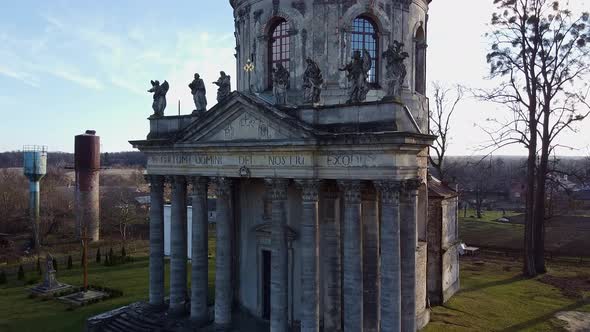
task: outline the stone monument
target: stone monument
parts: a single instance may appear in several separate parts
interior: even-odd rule
[[[66,284],[60,283],[56,278],[56,271],[53,265],[53,257],[47,252],[45,263],[44,279],[42,283],[30,289],[31,293],[38,295],[49,295],[69,289],[71,286]]]

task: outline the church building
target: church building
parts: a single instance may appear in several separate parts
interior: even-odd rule
[[[198,97],[198,84],[193,84],[196,108],[192,115],[170,116],[156,110],[156,98],[147,138],[129,142],[148,156],[147,177],[151,187],[149,304],[166,312],[168,317],[184,317],[195,326],[236,327],[238,313],[267,323],[266,331],[346,331],[417,331],[429,322],[427,272],[441,269],[428,269],[428,149],[435,137],[429,134],[426,68],[428,0],[229,0],[234,10],[237,76],[230,81],[238,90],[229,92],[230,77],[223,72],[219,82],[218,103],[205,109]],[[164,274],[164,188],[171,186],[170,273]],[[208,298],[208,236],[214,236],[215,298]],[[215,232],[208,228],[208,192],[216,197]],[[187,230],[187,201],[191,206],[190,234]],[[187,264],[187,239],[191,239],[191,264]],[[169,298],[165,297],[165,278],[170,280]],[[191,269],[190,288],[186,269]]]

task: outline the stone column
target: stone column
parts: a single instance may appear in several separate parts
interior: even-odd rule
[[[208,185],[208,179],[204,177],[194,177],[192,180],[192,239],[191,266],[192,270],[191,275],[191,311],[190,316],[192,321],[199,325],[207,322],[209,318],[207,301],[208,285],[208,207],[207,203]]]
[[[399,194],[399,183],[395,181],[381,181],[375,184],[379,191],[380,195],[381,223],[380,221],[380,244],[381,248],[380,281],[380,332],[397,332],[401,331],[401,277],[400,244],[400,217]]]
[[[149,235],[150,239],[149,270],[149,303],[154,306],[161,307],[164,305],[164,295],[165,297],[164,283],[165,272],[164,257],[164,177],[160,175],[147,175],[146,178],[150,185],[150,231]]]
[[[231,274],[232,270],[232,245],[231,241],[232,237],[232,230],[230,198],[231,192],[231,179],[222,177],[216,179],[216,193],[217,199],[216,210],[216,266],[215,299],[215,325],[222,327],[226,327],[232,324],[232,311],[233,297],[232,278]]]
[[[344,307],[344,331],[347,332],[363,331],[363,283],[362,242],[361,207],[361,200],[360,181],[339,181],[344,195],[344,215],[343,238],[343,273]]]
[[[379,327],[379,294],[379,246],[379,216],[377,197],[376,192],[371,188],[367,188],[363,190],[362,199],[362,223],[363,245],[363,301],[364,299],[363,310],[364,332],[377,332]]]
[[[271,262],[271,305],[270,332],[288,332],[288,272],[287,221],[287,197],[288,179],[266,179],[272,202],[272,217],[271,240],[272,251]]]
[[[321,259],[323,268],[324,302],[323,316],[324,326],[324,331],[331,331],[338,332],[342,331],[342,289],[341,285],[342,269],[341,236],[340,205],[337,192],[323,192],[321,202],[323,213],[322,220],[320,224],[320,235],[322,240],[321,255]]]
[[[401,246],[401,325],[402,331],[406,331],[411,332],[416,331],[416,272],[417,224],[417,201],[418,189],[420,185],[420,180],[413,179],[404,181],[401,189],[400,198],[400,214],[401,224],[400,226]]]
[[[319,242],[318,197],[320,181],[316,180],[302,180],[297,182],[301,186],[302,192],[302,198],[303,206],[300,235],[301,243],[301,285],[302,289],[301,314],[301,332],[319,332]]]
[[[170,241],[171,245],[170,270],[170,300],[169,309],[171,314],[177,315],[181,315],[185,313],[185,304],[187,293],[187,206],[186,202],[187,196],[187,185],[185,176],[171,176],[172,190],[171,223]]]

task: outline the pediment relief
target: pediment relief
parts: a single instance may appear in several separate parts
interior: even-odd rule
[[[239,100],[235,100],[222,109],[217,110],[197,123],[184,134],[180,141],[184,143],[191,143],[257,141],[274,141],[304,139],[313,136],[309,130],[295,123],[294,119],[273,109],[259,109],[259,105],[250,105]]]
[[[288,129],[281,126],[273,124],[267,119],[259,115],[249,111],[244,111],[236,117],[218,125],[216,129],[212,131],[199,141],[225,141],[248,140],[279,140],[293,138],[293,136]]]

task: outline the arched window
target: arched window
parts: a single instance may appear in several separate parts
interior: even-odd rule
[[[269,53],[269,68],[268,72],[269,86],[272,87],[272,73],[274,68],[280,63],[289,71],[290,55],[290,44],[289,25],[285,19],[280,19],[275,21],[270,30]]]
[[[419,27],[416,33],[415,38],[415,64],[414,68],[415,72],[414,78],[415,82],[415,92],[422,94],[425,94],[426,90],[426,50],[425,33],[423,28]]]
[[[376,26],[370,18],[363,16],[359,16],[353,21],[352,34],[352,49],[353,53],[358,50],[362,52],[364,48],[370,53],[372,61],[372,67],[368,79],[370,83],[377,83],[379,78],[378,75],[378,58],[379,54],[378,31]]]

